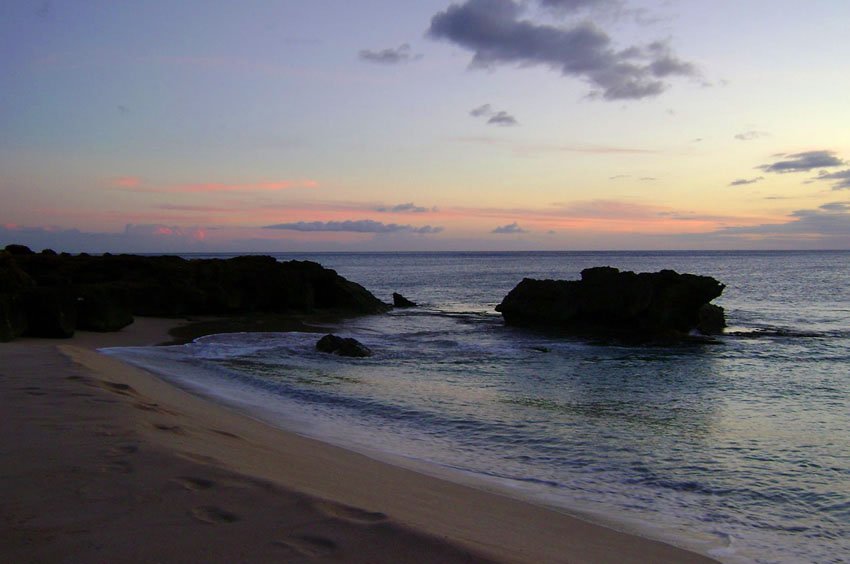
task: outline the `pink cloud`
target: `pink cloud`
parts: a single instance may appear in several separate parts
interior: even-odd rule
[[[141,178],[134,176],[122,176],[120,177],[116,177],[111,180],[110,184],[115,187],[124,188],[135,188],[139,187],[142,183]]]
[[[217,182],[211,183],[181,184],[162,190],[165,191],[199,193],[224,192],[259,192],[284,190],[294,188],[314,188],[318,186],[318,181],[307,179],[309,180],[296,180],[270,181],[251,183],[221,183]]]

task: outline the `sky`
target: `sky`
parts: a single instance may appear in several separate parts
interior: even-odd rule
[[[850,249],[850,44],[846,34],[850,3],[844,0],[698,1],[688,0],[267,0],[217,1],[5,0],[0,5],[0,242],[74,252],[267,252],[509,250]]]

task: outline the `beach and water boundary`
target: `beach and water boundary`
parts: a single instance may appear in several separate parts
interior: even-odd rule
[[[4,346],[4,453],[3,483],[6,488],[4,554],[34,561],[101,561],[110,555],[123,561],[190,560],[206,556],[222,561],[233,555],[238,560],[329,558],[346,561],[471,561],[491,559],[512,562],[707,562],[711,559],[672,546],[624,533],[536,505],[411,471],[268,426],[182,391],[151,374],[95,352],[101,347],[155,344],[167,340],[166,331],[174,321],[142,319],[116,334],[80,333],[70,341],[24,340]]]

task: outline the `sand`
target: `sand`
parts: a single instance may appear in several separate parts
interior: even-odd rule
[[[21,340],[0,345],[0,560],[11,562],[524,562],[713,562],[692,552],[581,520],[571,515],[472,486],[437,478],[267,425],[170,385],[149,373],[96,352],[97,347],[163,343],[173,320],[140,319],[118,334],[80,333],[71,340]]]

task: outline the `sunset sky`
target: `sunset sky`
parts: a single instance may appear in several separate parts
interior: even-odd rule
[[[99,252],[463,250],[742,249],[850,248],[850,1],[530,0],[342,0],[218,1],[6,0],[0,8],[0,246],[14,242],[60,250]]]

